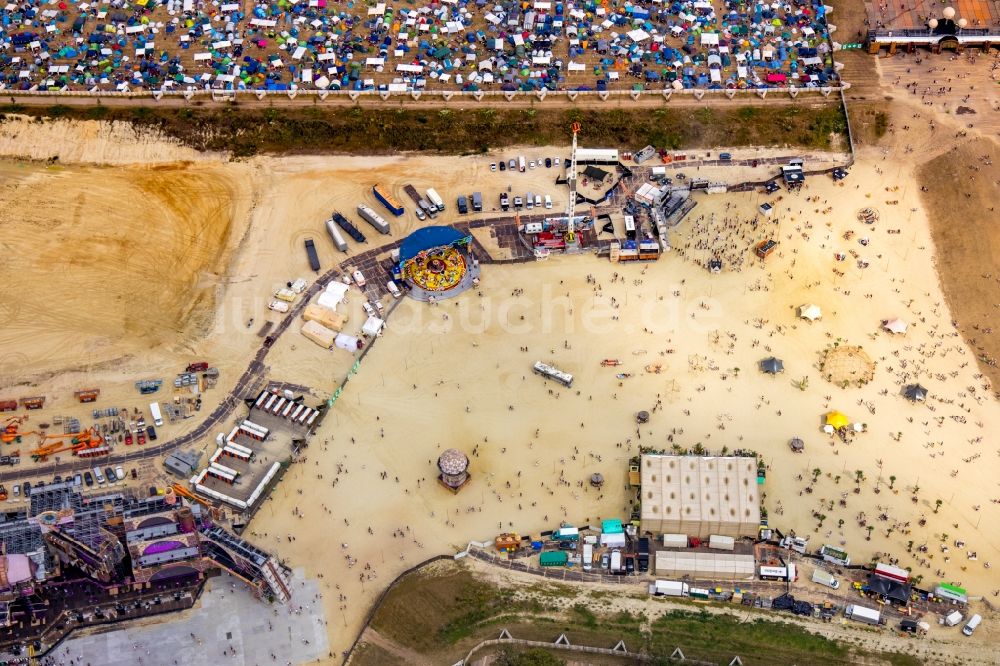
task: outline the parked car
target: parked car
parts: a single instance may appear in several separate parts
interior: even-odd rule
[[[505,161],[501,161],[499,164],[499,170],[501,171],[505,171],[507,167]]]
[[[133,469],[132,467],[131,472],[132,479],[137,479],[138,475],[137,476],[137,471],[134,467]]]
[[[73,478],[74,487],[75,486],[79,487],[79,486],[83,485],[83,478],[81,474],[80,473],[76,473]]]
[[[114,483],[117,479],[113,469],[110,466],[105,468],[104,473],[108,483]]]
[[[610,568],[610,555],[607,551],[601,555],[601,565],[600,565],[602,569],[606,570]]]
[[[20,495],[20,484],[14,484],[12,490],[14,498],[15,497],[19,497]]]
[[[125,478],[125,473],[123,467],[119,465],[115,467],[115,471],[116,475],[119,480],[124,480]]]
[[[370,316],[375,316],[375,310],[370,302],[366,301],[361,304],[366,314]]]
[[[157,440],[157,434],[154,426],[150,425],[146,429],[149,440],[153,441]]]
[[[516,159],[510,159],[508,164],[508,168],[511,170],[516,170],[517,166],[517,162]]]
[[[84,477],[84,481],[87,487],[92,487],[94,484],[94,480],[93,476],[90,471],[85,471],[83,477]]]
[[[497,165],[495,162],[490,164],[490,168],[491,172],[495,172],[497,169]]]
[[[530,160],[529,163],[529,169],[535,169],[536,165],[536,164],[535,160]]]
[[[551,158],[545,158],[545,164],[546,168],[550,168],[552,166],[552,162]]]

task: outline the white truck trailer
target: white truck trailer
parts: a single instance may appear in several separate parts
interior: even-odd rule
[[[878,625],[882,616],[879,611],[855,604],[847,605],[845,612],[846,617],[853,620],[871,625]]]
[[[437,209],[439,211],[443,212],[445,209],[445,205],[443,200],[433,187],[426,190],[427,198],[430,203],[434,205]]]
[[[689,595],[689,587],[687,583],[676,581],[656,580],[655,583],[650,585],[650,592],[657,596],[667,596],[680,597]]]

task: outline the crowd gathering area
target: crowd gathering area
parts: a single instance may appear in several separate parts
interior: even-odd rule
[[[466,91],[753,89],[793,86],[814,87],[837,85],[824,3],[814,0],[771,2],[617,0],[560,2],[545,0],[444,0],[397,3],[320,0],[239,2],[191,0],[19,0],[0,8],[0,88],[10,91],[173,91],[224,90],[285,91],[300,90],[414,92],[425,90]]]

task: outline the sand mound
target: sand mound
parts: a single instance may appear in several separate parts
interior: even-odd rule
[[[25,116],[7,115],[0,124],[0,157],[36,160],[51,160],[56,157],[60,163],[82,163],[116,165],[141,163],[145,165],[187,161],[217,161],[227,156],[217,153],[203,153],[183,145],[153,129],[123,122],[56,120],[33,119]]]
[[[0,228],[4,260],[0,265],[0,279],[11,298],[5,299],[0,345],[7,349],[16,349],[32,372],[61,367],[74,357],[84,364],[94,364],[129,353],[134,348],[149,349],[197,334],[213,321],[218,271],[223,269],[234,218],[235,180],[211,168],[113,169],[62,169],[58,167],[38,170],[0,190]]]

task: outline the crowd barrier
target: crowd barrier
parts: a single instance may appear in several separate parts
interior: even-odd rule
[[[746,89],[695,89],[570,91],[467,91],[433,90],[398,92],[370,90],[366,91],[292,90],[226,90],[208,89],[119,91],[1,90],[0,95],[19,97],[45,98],[144,99],[160,100],[165,98],[191,100],[209,97],[216,102],[236,101],[240,99],[254,98],[259,101],[278,98],[293,100],[297,97],[356,101],[374,99],[382,101],[411,99],[415,101],[422,99],[448,101],[455,99],[480,101],[502,99],[509,102],[519,99],[543,101],[547,99],[575,101],[592,100],[608,101],[626,98],[636,101],[645,98],[661,98],[666,102],[675,97],[699,100],[716,99],[787,97],[794,99],[800,96],[826,98],[835,93],[841,94],[851,86],[848,82],[837,86]]]

